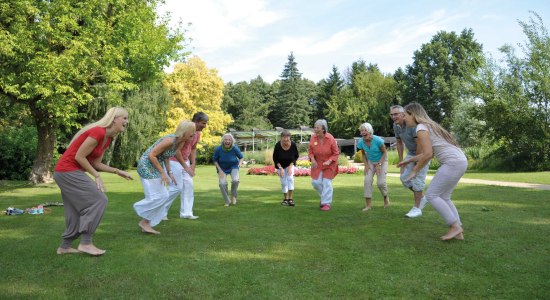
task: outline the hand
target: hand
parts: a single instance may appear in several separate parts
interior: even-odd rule
[[[285,176],[284,175],[284,169],[281,167],[279,167],[277,171],[278,175],[281,177]]]
[[[374,168],[374,171],[377,176],[380,175],[381,167],[381,165],[380,164],[376,164]]]
[[[225,177],[225,173],[223,172],[219,172],[218,174],[220,179],[224,179]]]
[[[289,176],[293,176],[294,174],[294,165],[291,164],[291,166],[290,164],[287,170],[287,172]]]
[[[100,191],[105,193],[106,191],[106,189],[102,180],[100,176],[96,176],[98,177],[95,177],[96,185],[98,189],[99,191],[100,189]]]
[[[177,183],[175,178],[171,172],[169,175],[169,177],[174,185],[177,186]]]
[[[169,182],[167,181],[169,180],[166,174],[164,173],[162,173],[161,176],[161,181],[164,186],[168,186]]]
[[[311,163],[311,168],[317,168],[317,162],[314,160],[312,160]]]
[[[330,160],[328,160],[324,162],[323,165],[326,166],[330,165],[332,161]]]
[[[397,164],[397,167],[401,167],[400,168],[404,167],[409,163],[411,162],[406,160],[404,161],[402,161]]]
[[[126,172],[121,170],[117,170],[116,174],[123,178],[127,180],[133,180],[133,179],[130,174]]]
[[[196,176],[195,175],[195,172],[193,168],[188,168],[188,170],[184,170],[192,177]]]

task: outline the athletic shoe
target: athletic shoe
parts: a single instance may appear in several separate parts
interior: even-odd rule
[[[414,207],[404,216],[411,218],[421,217],[422,215],[422,210],[416,207]]]
[[[320,209],[323,211],[329,211],[331,209],[330,205],[322,205]]]
[[[199,218],[198,216],[191,215],[189,216],[180,216],[181,218],[186,219],[195,220]]]

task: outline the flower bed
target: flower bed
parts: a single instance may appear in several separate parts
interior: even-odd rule
[[[274,167],[275,166],[265,166],[260,168],[249,168],[247,175],[278,175]],[[338,174],[356,174],[359,168],[353,167],[346,167],[338,166]],[[294,172],[294,176],[310,176],[311,172],[310,168],[295,167]]]

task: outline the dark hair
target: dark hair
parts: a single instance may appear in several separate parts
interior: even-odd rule
[[[208,122],[209,119],[207,115],[203,112],[198,112],[193,115],[192,120],[194,122],[199,122],[203,121]]]

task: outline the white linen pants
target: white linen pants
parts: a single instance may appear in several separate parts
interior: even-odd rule
[[[332,179],[323,178],[323,173],[322,171],[317,179],[312,179],[312,185],[314,189],[318,192],[321,198],[320,204],[323,205],[331,205],[333,198],[333,194]]]
[[[279,174],[279,177],[282,188],[282,192],[286,194],[289,190],[293,191],[294,189],[294,175],[293,173],[289,173],[289,168],[291,167],[290,165],[282,171],[279,169],[277,169],[277,173]],[[283,173],[282,175],[281,177],[281,172]]]
[[[185,171],[183,167],[178,161],[174,161],[170,160],[170,168],[176,181],[177,185],[171,182],[168,187],[169,195],[169,200],[165,208],[165,216],[167,216],[170,208],[176,198],[180,195],[180,200],[181,204],[180,209],[180,217],[193,216],[194,194],[194,187],[193,178]],[[189,165],[189,161],[189,160],[185,162]]]
[[[161,178],[155,179],[148,179],[140,178],[144,189],[145,198],[138,202],[134,203],[133,206],[138,216],[149,221],[151,226],[153,227],[159,224],[165,215],[165,205],[167,204],[169,195],[167,187],[162,182]]]

